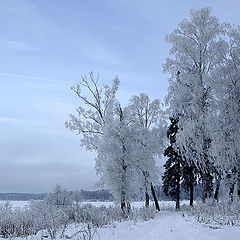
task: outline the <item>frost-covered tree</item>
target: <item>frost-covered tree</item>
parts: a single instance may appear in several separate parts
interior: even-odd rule
[[[101,180],[107,187],[113,195],[115,201],[120,203],[122,209],[125,213],[127,208],[129,209],[133,194],[137,192],[136,183],[136,172],[135,168],[133,164],[134,156],[134,145],[133,136],[135,133],[133,128],[129,124],[129,119],[126,111],[122,110],[120,104],[117,109],[114,117],[107,123],[103,129],[103,136],[98,146],[97,156],[96,161],[96,165],[97,173],[101,176]]]
[[[72,199],[77,205],[82,202],[83,198],[83,197],[80,191],[79,190],[75,190],[72,194]]]
[[[203,186],[203,201],[210,195],[211,191],[209,188],[212,180],[213,162],[210,152],[212,137],[212,119],[215,117],[216,111],[215,101],[211,81],[211,72],[215,69],[217,64],[222,60],[223,56],[221,49],[225,42],[221,40],[222,28],[216,17],[212,16],[208,7],[203,9],[193,10],[190,11],[190,20],[185,19],[179,24],[177,29],[167,36],[167,41],[171,44],[170,53],[170,57],[166,59],[164,70],[170,73],[170,85],[167,98],[167,103],[169,107],[170,115],[175,115],[179,117],[179,131],[176,137],[177,142],[186,158],[194,162],[200,172]]]
[[[116,95],[119,85],[119,81],[117,77],[113,80],[112,86],[104,85],[103,87],[99,86],[99,76],[95,77],[93,71],[87,76],[82,76],[82,81],[78,83],[71,87],[71,89],[78,97],[82,105],[76,109],[77,115],[70,114],[70,120],[65,123],[66,127],[81,137],[81,145],[85,147],[88,150],[97,150],[98,143],[102,135],[102,129],[104,126],[106,121],[112,118],[115,104],[116,104]]]
[[[81,139],[81,144],[89,150],[95,150],[97,154],[96,165],[97,173],[101,175],[101,180],[112,192],[117,202],[121,202],[121,207],[125,212],[126,204],[130,202],[130,196],[127,190],[128,186],[132,181],[127,181],[127,174],[129,161],[128,150],[127,148],[130,147],[128,133],[128,127],[122,110],[116,98],[116,94],[119,84],[118,78],[115,78],[111,87],[108,86],[100,87],[98,83],[98,76],[97,79],[91,71],[89,77],[85,76],[82,77],[82,82],[73,86],[72,89],[73,91],[85,105],[85,109],[81,106],[77,108],[78,116],[70,115],[71,119],[70,121],[66,122],[66,127],[80,135]]]
[[[116,94],[120,81],[116,78],[113,82],[112,87],[106,86],[102,88],[98,85],[98,77],[96,80],[92,72],[88,77],[84,76],[81,83],[75,85],[71,88],[86,106],[77,108],[78,116],[70,115],[71,119],[66,123],[66,127],[80,135],[81,139],[81,144],[89,150],[95,150],[97,154],[96,161],[96,169],[98,174],[101,175],[101,181],[111,192],[116,202],[120,203],[121,207],[124,212],[129,208],[133,195],[137,193],[140,189],[144,190],[146,197],[146,206],[149,206],[149,190],[155,191],[151,182],[155,182],[158,178],[155,157],[162,152],[164,135],[165,136],[163,116],[159,99],[151,101],[145,93],[139,96],[134,96],[127,107],[122,108],[116,98]],[[154,193],[156,207],[159,207]],[[83,89],[88,91],[83,93]]]
[[[240,133],[240,28],[227,25],[225,29],[226,34],[225,37],[225,46],[221,49],[224,54],[224,61],[221,61],[211,76],[214,78],[213,84],[218,103],[218,116],[215,121],[216,125],[215,137],[213,141],[214,152],[218,166],[221,168],[224,178],[228,179],[229,185],[229,193],[232,200],[233,196],[235,184],[237,184],[237,193],[240,198],[240,143],[239,139]]]
[[[101,180],[112,192],[116,202],[120,202],[122,210],[126,210],[127,205],[130,203],[132,191],[137,189],[135,187],[131,187],[134,182],[134,174],[133,165],[129,166],[129,162],[134,158],[129,154],[133,155],[132,147],[133,143],[129,132],[130,128],[127,121],[129,120],[116,99],[116,94],[119,84],[119,80],[115,78],[111,87],[107,86],[101,87],[98,84],[98,77],[96,80],[92,72],[88,77],[84,76],[81,83],[75,85],[71,88],[85,105],[85,108],[81,107],[77,108],[78,116],[71,115],[71,120],[66,123],[66,127],[75,132],[81,136],[81,144],[89,150],[95,150],[97,154],[96,165],[97,173],[101,175]],[[81,92],[86,89],[85,93]]]
[[[165,141],[164,142],[165,128],[165,123],[164,114],[161,108],[161,103],[159,99],[151,101],[147,94],[141,94],[138,96],[133,96],[130,100],[127,110],[130,116],[130,125],[134,128],[136,132],[134,136],[135,145],[134,150],[135,148],[134,164],[139,172],[139,177],[140,185],[144,188],[145,196],[145,206],[149,206],[149,195],[150,189],[154,190],[154,187],[151,188],[151,183],[156,181],[158,178],[159,170],[156,166],[156,156],[160,156],[162,152]]]
[[[53,205],[59,207],[64,207],[72,205],[72,199],[69,193],[65,189],[64,191],[60,185],[56,185],[53,191],[53,192],[48,193],[45,199],[45,203],[48,204]]]

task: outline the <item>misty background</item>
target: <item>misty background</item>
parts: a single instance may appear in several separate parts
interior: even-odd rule
[[[79,138],[64,127],[64,123],[69,119],[68,115],[75,112],[79,100],[70,90],[71,85],[80,80],[82,74],[87,74],[92,70],[100,75],[100,83],[109,84],[117,74],[121,82],[118,96],[123,105],[133,95],[143,92],[147,93],[152,99],[158,97],[163,99],[167,92],[168,82],[168,76],[162,73],[162,65],[168,54],[169,47],[165,40],[165,36],[173,31],[182,20],[189,17],[189,9],[210,6],[214,15],[224,21],[239,25],[239,10],[240,4],[238,0],[220,1],[207,0],[197,1],[191,0],[153,1],[102,0],[97,1],[57,0],[1,0],[0,5],[0,103],[0,160],[1,164],[0,185],[0,192],[28,192],[37,193],[50,191],[56,183],[60,184],[69,189],[94,189],[98,178],[95,173],[95,154],[85,151],[80,145]]]

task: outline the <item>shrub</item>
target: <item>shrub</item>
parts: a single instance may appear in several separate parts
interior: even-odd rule
[[[54,240],[59,233],[59,236],[64,236],[64,232],[68,225],[74,222],[77,223],[83,224],[85,230],[80,230],[79,233],[85,236],[92,236],[96,229],[109,225],[111,225],[115,222],[119,222],[127,220],[142,221],[146,221],[155,217],[155,208],[151,207],[147,208],[143,207],[139,209],[133,207],[128,215],[122,214],[120,207],[112,206],[107,207],[105,206],[96,207],[90,204],[80,205],[77,203],[72,203],[72,205],[60,204],[55,205],[51,202],[43,201],[37,201],[33,202],[30,202],[29,205],[23,208],[12,208],[10,203],[0,204],[0,236],[4,238],[25,237],[36,234],[41,231],[45,231]]]
[[[203,203],[199,201],[196,201],[196,203],[193,207],[188,210],[188,213],[194,216],[199,222],[207,224],[222,225],[231,225],[233,226],[240,225],[240,203],[238,200],[231,202],[228,200],[222,200],[218,202],[213,200],[214,199],[208,199]]]

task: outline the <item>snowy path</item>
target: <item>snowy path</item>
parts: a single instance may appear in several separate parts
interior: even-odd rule
[[[182,217],[181,213],[173,212],[161,212],[156,218],[150,221],[146,222],[137,222],[136,224],[127,222],[117,224],[116,228],[109,229],[105,229],[100,232],[100,239],[103,240],[240,240],[240,227],[226,227],[222,229],[217,229],[213,230],[198,223],[192,218],[186,217]]]

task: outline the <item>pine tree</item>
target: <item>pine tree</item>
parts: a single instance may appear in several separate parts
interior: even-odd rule
[[[193,206],[194,194],[194,187],[196,184],[197,177],[198,173],[198,171],[193,161],[189,163],[188,161],[182,161],[182,181],[181,185],[183,189],[186,193],[189,193],[190,205],[191,206]]]
[[[176,134],[178,130],[178,125],[177,127],[178,119],[179,118],[174,118],[170,118],[171,123],[167,132],[167,137],[169,140],[170,144],[164,151],[164,156],[168,157],[168,159],[164,165],[165,171],[164,170],[163,181],[163,188],[165,193],[170,195],[172,199],[176,202],[176,209],[180,209],[180,191],[181,169],[182,156],[174,149],[174,145],[176,141]]]
[[[193,161],[188,160],[181,155],[180,151],[176,145],[176,135],[178,131],[178,123],[179,119],[177,117],[173,118],[174,117],[170,118],[171,123],[167,132],[167,136],[170,142],[170,146],[167,147],[164,152],[164,155],[168,157],[168,159],[164,165],[165,170],[163,178],[163,188],[165,193],[171,196],[172,200],[176,201],[176,209],[179,209],[180,205],[179,203],[180,199],[180,192],[181,186],[185,192],[189,193],[190,205],[191,206],[193,205],[194,193],[194,187],[196,184],[197,178],[199,174],[198,170]]]

